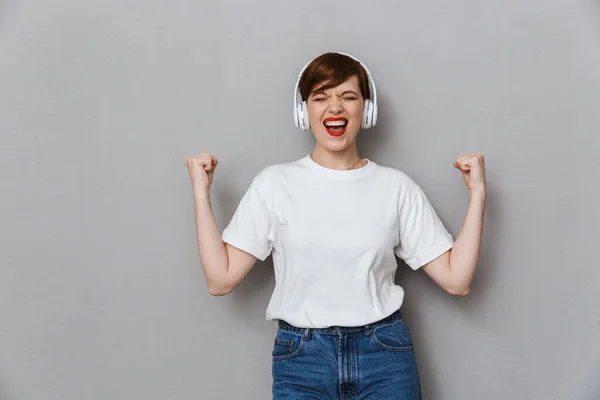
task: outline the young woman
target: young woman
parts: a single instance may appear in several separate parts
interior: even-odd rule
[[[256,262],[272,254],[276,283],[265,317],[279,323],[272,354],[273,399],[421,399],[418,371],[409,329],[400,312],[405,291],[393,282],[397,266],[395,255],[401,258],[414,270],[421,268],[433,281],[450,294],[464,296],[469,292],[479,253],[486,192],[483,154],[461,154],[453,164],[462,174],[471,194],[465,222],[455,241],[445,228],[420,186],[404,173],[359,156],[355,140],[360,130],[375,125],[377,118],[376,88],[368,69],[354,57],[341,53],[325,53],[309,62],[301,71],[294,95],[294,117],[296,125],[313,133],[316,141],[312,152],[297,160],[268,166],[256,175],[239,204],[231,221],[220,236],[210,205],[210,189],[218,159],[208,152],[185,158],[193,185],[199,252],[209,291],[212,295],[224,295],[236,287]]]

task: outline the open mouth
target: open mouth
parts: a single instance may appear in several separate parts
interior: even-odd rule
[[[328,133],[333,136],[339,136],[343,135],[345,131],[348,124],[348,119],[341,117],[335,118],[329,118],[325,119],[323,123]]]

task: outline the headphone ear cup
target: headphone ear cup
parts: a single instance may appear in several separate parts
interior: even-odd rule
[[[373,108],[373,104],[371,100],[366,98],[364,106],[363,115],[362,127],[363,129],[367,129],[371,127],[372,125]]]
[[[304,130],[303,126],[303,122],[304,118],[303,116],[301,103],[298,103],[296,107],[296,123],[298,127],[302,130]]]
[[[378,108],[376,104],[373,104],[372,111],[372,115],[371,126],[375,126],[377,122],[377,120]]]
[[[300,123],[300,128],[301,130],[306,131],[310,129],[310,125],[308,117],[306,102],[307,101],[302,101],[298,106],[298,119]]]
[[[298,111],[299,109],[297,104],[296,104],[293,109],[293,115],[294,123],[296,127],[300,127],[299,120]]]

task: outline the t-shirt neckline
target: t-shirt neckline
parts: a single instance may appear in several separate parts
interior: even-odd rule
[[[317,163],[310,157],[310,153],[308,153],[299,161],[304,165],[310,169],[310,170],[319,175],[326,178],[337,179],[343,180],[344,179],[357,179],[368,175],[373,172],[376,167],[376,163],[374,161],[364,158],[368,163],[364,166],[359,168],[348,170],[340,170],[327,168]]]

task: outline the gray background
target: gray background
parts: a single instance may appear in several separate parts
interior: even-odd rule
[[[58,0],[54,1],[0,1],[0,183],[0,398],[4,400],[55,399],[268,399],[271,388],[270,356],[276,325],[263,319],[274,283],[271,258],[257,264],[240,286],[224,298],[208,294],[197,250],[191,186],[183,158],[208,150],[220,159],[212,192],[213,206],[220,230],[227,224],[253,176],[267,165],[299,158],[312,150],[314,138],[293,126],[291,105],[297,72],[310,58],[329,50],[347,51],[364,61],[374,75],[380,97],[379,125],[359,134],[359,153],[379,163],[403,170],[422,186],[454,238],[461,228],[469,193],[452,161],[461,153],[482,152],[486,155],[488,192],[482,251],[471,295],[461,299],[444,293],[422,271],[412,272],[400,259],[397,280],[407,291],[403,312],[412,331],[426,400],[537,399],[599,399],[600,395],[600,294],[599,246],[600,6],[598,1],[365,1],[159,2]]]

